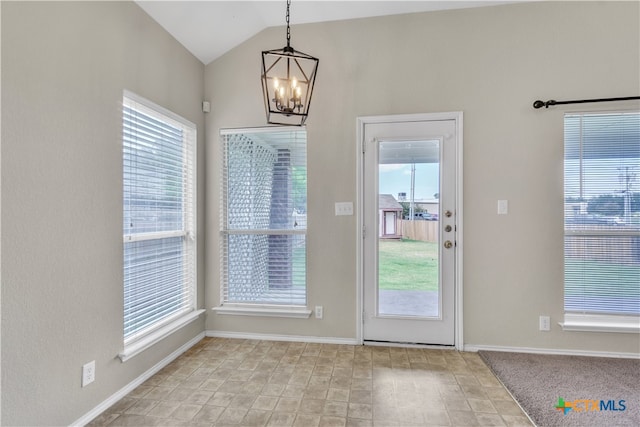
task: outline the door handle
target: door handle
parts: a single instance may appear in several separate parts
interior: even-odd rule
[[[451,232],[452,230],[452,229],[451,225],[446,225],[444,229],[445,232]]]
[[[448,240],[444,242],[444,247],[447,249],[449,249],[453,247],[453,243],[449,240]]]

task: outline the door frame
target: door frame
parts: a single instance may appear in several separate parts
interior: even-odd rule
[[[363,180],[364,156],[364,132],[366,124],[385,123],[396,123],[422,121],[447,120],[454,120],[456,129],[456,156],[455,160],[456,170],[455,200],[456,204],[456,243],[454,281],[454,347],[461,352],[464,348],[463,331],[463,114],[460,110],[456,112],[407,114],[358,117],[356,134],[357,138],[356,149],[357,164],[356,169],[357,178],[356,205],[357,218],[356,218],[358,242],[356,246],[357,278],[356,306],[357,311],[356,322],[357,341],[360,345],[364,344],[363,330],[364,284],[364,261],[363,257],[364,245],[363,231],[364,221],[364,184]],[[367,232],[378,234],[378,229]]]

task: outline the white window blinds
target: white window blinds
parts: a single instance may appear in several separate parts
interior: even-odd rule
[[[226,131],[222,132],[224,150],[223,183],[221,209],[223,273],[222,303],[266,304],[275,305],[297,305],[302,306],[306,304],[306,178],[306,130],[298,128],[294,130],[279,128],[270,130]]]
[[[565,312],[591,314],[640,315],[640,113],[636,112],[565,114],[565,213],[565,285],[564,302]]]
[[[124,332],[125,344],[135,340],[195,309],[196,288],[195,201],[195,150],[196,134],[195,125],[152,103],[127,92],[123,99],[123,190],[124,290]]]

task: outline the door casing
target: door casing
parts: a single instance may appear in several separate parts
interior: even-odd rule
[[[365,125],[376,123],[395,123],[440,120],[454,120],[456,128],[456,214],[457,218],[456,227],[456,234],[454,307],[455,313],[454,340],[456,349],[460,351],[464,350],[463,328],[463,192],[463,112],[428,113],[375,116],[365,116],[357,118],[357,142],[356,147],[357,153],[357,199],[356,203],[357,221],[357,237],[358,241],[356,254],[357,270],[357,314],[356,319],[357,343],[364,344],[363,331],[364,264],[363,259],[364,244],[363,233],[364,215],[363,211],[364,201],[364,187],[363,176],[364,158],[363,154]],[[369,232],[377,232],[377,230],[369,230]]]

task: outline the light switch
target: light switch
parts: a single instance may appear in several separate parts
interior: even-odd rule
[[[500,215],[504,215],[508,214],[508,200],[498,200],[497,205],[497,213]]]
[[[336,202],[335,205],[335,214],[336,216],[347,215],[353,215],[353,203],[351,202]]]

